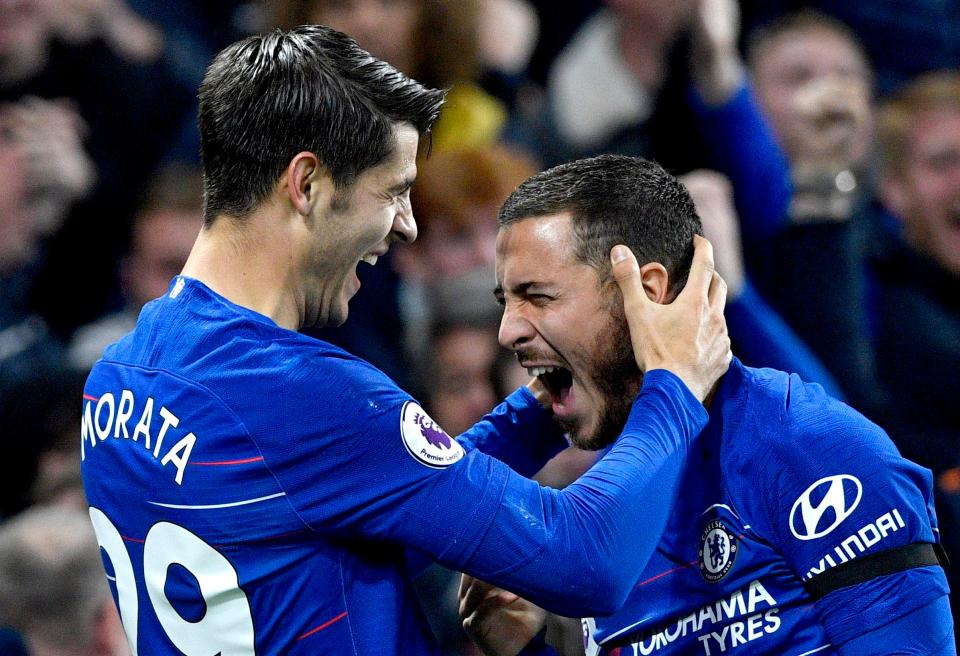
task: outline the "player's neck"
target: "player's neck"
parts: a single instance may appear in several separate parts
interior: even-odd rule
[[[219,217],[212,225],[201,230],[182,272],[186,276],[199,280],[212,290],[233,303],[267,316],[280,326],[296,331],[302,322],[303,311],[294,287],[291,283],[296,277],[295,267],[298,260],[292,252],[291,240],[274,217],[265,217],[263,212],[256,211],[249,216],[239,220],[228,217]]]

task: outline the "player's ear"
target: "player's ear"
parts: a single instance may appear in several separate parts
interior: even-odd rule
[[[314,153],[303,151],[294,156],[291,160],[281,181],[281,186],[290,202],[297,212],[303,216],[308,216],[316,209],[325,209],[332,204],[335,188],[332,178]]]
[[[657,262],[650,262],[640,267],[641,282],[648,298],[657,303],[664,304],[668,302],[669,298],[669,277],[668,273],[663,265]]]

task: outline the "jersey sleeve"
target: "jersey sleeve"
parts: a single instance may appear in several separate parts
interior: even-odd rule
[[[297,408],[296,423],[302,429],[296,437],[252,431],[264,458],[296,512],[312,530],[341,539],[390,542],[416,549],[447,565],[519,593],[550,610],[573,616],[609,613],[622,602],[660,537],[670,505],[663,501],[676,486],[687,446],[706,424],[706,411],[677,377],[665,371],[649,372],[624,432],[606,457],[576,483],[561,492],[542,487],[468,444],[466,448],[448,437],[413,400],[372,367],[347,361],[327,372],[321,397],[280,398],[272,411],[281,417]],[[508,431],[519,434],[527,426],[507,421]]]
[[[527,388],[521,387],[474,426],[456,439],[467,449],[475,448],[505,463],[522,476],[529,477],[536,473],[552,458],[568,446],[562,431]]]
[[[822,393],[819,386],[805,385],[792,375],[786,405],[766,416],[751,417],[756,430],[767,432],[749,453],[750,480],[758,488],[740,493],[744,499],[752,492],[756,500],[755,529],[779,549],[797,576],[805,582],[850,560],[915,543],[939,542],[932,498],[931,472],[901,457],[883,430],[852,409]],[[835,590],[813,604],[835,648],[877,629],[949,593],[942,568],[933,566],[908,569]]]
[[[918,656],[956,656],[957,652],[954,637],[953,623],[948,597],[943,595],[895,619],[881,627],[867,632],[841,645],[838,649],[839,656],[884,656],[904,640],[904,636],[909,636],[909,653]]]

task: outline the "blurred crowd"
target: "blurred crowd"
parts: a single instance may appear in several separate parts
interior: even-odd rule
[[[492,294],[497,208],[517,184],[539,170],[576,157],[612,152],[655,158],[687,183],[729,286],[728,321],[736,353],[747,365],[777,367],[820,384],[885,428],[904,455],[933,470],[942,540],[956,564],[960,559],[960,3],[931,0],[353,0],[0,0],[0,433],[8,448],[0,462],[0,628],[0,653],[121,655],[126,649],[95,550],[79,478],[80,393],[86,372],[105,347],[131,329],[143,304],[164,294],[186,258],[201,224],[202,198],[195,93],[208,63],[223,46],[250,33],[320,22],[350,34],[365,48],[427,85],[447,88],[449,98],[422,159],[412,200],[420,238],[360,272],[363,284],[344,326],[312,331],[372,362],[422,400],[434,418],[453,435],[467,428],[527,376],[497,342],[499,309]],[[435,568],[420,583],[446,654],[472,654],[456,623],[451,574]],[[599,456],[570,449],[538,475],[544,485],[564,486]]]

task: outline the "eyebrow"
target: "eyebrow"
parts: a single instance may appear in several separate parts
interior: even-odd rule
[[[389,192],[394,195],[398,195],[404,193],[410,189],[414,185],[415,178],[410,177],[404,179],[400,182],[396,184],[389,188]]]
[[[528,292],[531,288],[548,286],[548,283],[537,281],[528,281],[516,285],[510,289],[511,293],[522,296]],[[497,298],[504,298],[504,289],[502,285],[498,285],[493,292]]]

